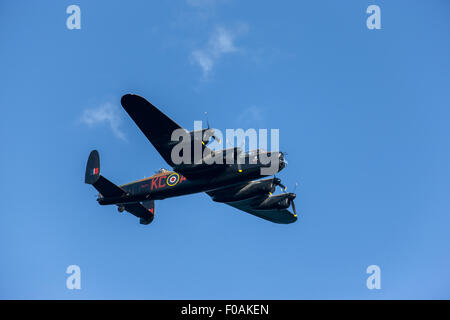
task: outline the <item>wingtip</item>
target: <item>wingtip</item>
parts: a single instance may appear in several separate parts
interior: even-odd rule
[[[139,95],[129,93],[127,94],[123,95],[121,99],[121,104],[124,105],[124,103],[128,103],[126,102],[128,101],[134,97]]]
[[[137,94],[130,93],[122,96],[121,101],[122,106],[126,109],[128,107],[132,107],[138,105],[146,104],[150,104],[148,100],[141,96]]]

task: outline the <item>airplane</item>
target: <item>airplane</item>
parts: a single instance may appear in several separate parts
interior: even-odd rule
[[[85,176],[85,183],[91,185],[99,192],[97,200],[100,205],[117,205],[119,212],[127,211],[140,219],[140,224],[147,225],[153,221],[155,213],[155,200],[162,200],[168,198],[202,192],[206,192],[213,201],[226,204],[263,219],[280,224],[288,224],[298,221],[294,201],[296,194],[291,192],[287,192],[285,187],[277,177],[259,180],[264,177],[261,173],[261,168],[267,166],[258,159],[264,153],[277,157],[278,161],[277,173],[287,166],[283,152],[271,153],[259,149],[243,154],[241,148],[233,148],[232,153],[233,158],[239,156],[244,157],[244,163],[220,163],[206,164],[205,161],[177,164],[172,161],[171,153],[175,143],[172,139],[172,133],[178,129],[182,129],[193,138],[191,144],[200,143],[204,154],[217,154],[206,146],[213,139],[217,139],[212,128],[203,129],[199,132],[189,132],[181,127],[152,104],[142,97],[134,94],[126,94],[121,99],[121,105],[166,162],[171,166],[173,170],[161,169],[153,176],[118,186],[107,179],[100,174],[100,158],[97,150],[91,151],[87,162]],[[278,185],[284,192],[278,195],[272,195]],[[219,156],[224,156],[229,149],[224,149]],[[292,212],[287,210],[292,206]]]

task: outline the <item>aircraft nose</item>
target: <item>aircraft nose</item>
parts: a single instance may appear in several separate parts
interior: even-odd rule
[[[280,172],[283,168],[285,168],[287,164],[287,162],[284,157],[284,153],[283,152],[279,152],[279,168]]]

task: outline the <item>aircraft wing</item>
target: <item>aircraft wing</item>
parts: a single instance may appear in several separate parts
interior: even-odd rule
[[[282,224],[289,224],[297,221],[297,217],[287,209],[277,210],[256,210],[251,207],[250,203],[245,202],[249,200],[245,200],[236,202],[231,202],[225,203],[235,208],[251,214],[258,217],[275,223]]]
[[[178,124],[168,117],[148,101],[142,97],[132,94],[126,94],[121,99],[121,104],[125,110],[155,148],[169,165],[173,167],[175,166],[171,159],[171,153],[174,143],[171,139],[172,132],[177,129],[183,129]]]
[[[292,213],[287,209],[275,210],[258,210],[254,209],[253,205],[262,201],[266,196],[258,196],[250,198],[244,200],[231,202],[222,202],[235,208],[271,222],[281,224],[289,224],[297,221],[297,216]],[[213,196],[216,190],[207,192],[208,195]]]

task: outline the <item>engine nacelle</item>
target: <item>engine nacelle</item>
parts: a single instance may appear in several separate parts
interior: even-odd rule
[[[275,210],[286,209],[290,207],[291,201],[297,196],[293,193],[284,193],[286,194],[282,194],[275,196],[269,197],[264,200],[258,205],[254,206],[254,209],[259,210]]]
[[[274,192],[276,185],[275,179],[268,179],[249,183],[243,186],[228,188],[216,193],[212,195],[212,200],[218,202],[231,202],[238,201],[254,197],[260,195],[265,195],[271,192]]]

